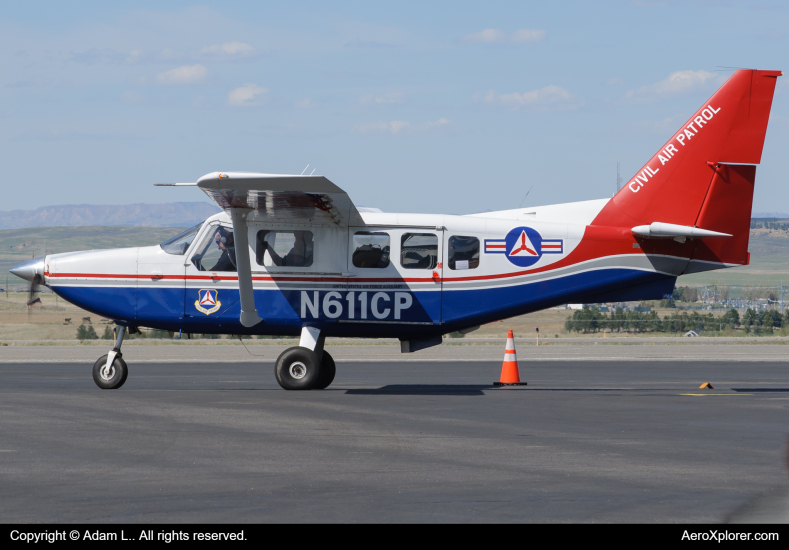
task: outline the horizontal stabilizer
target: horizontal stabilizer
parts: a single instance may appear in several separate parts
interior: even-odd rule
[[[655,222],[649,225],[641,225],[632,228],[632,233],[645,237],[652,238],[675,238],[679,237],[692,238],[708,238],[731,237],[733,236],[730,234],[707,230],[694,227],[667,223]]]

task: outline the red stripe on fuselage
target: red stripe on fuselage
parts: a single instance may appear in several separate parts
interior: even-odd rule
[[[694,248],[693,241],[689,240],[684,243],[679,243],[671,239],[635,239],[630,228],[613,227],[587,226],[582,240],[575,249],[566,256],[555,263],[533,269],[498,274],[462,277],[444,277],[447,282],[477,281],[503,279],[551,271],[598,258],[622,255],[645,254],[663,255],[689,259]],[[419,283],[436,282],[431,278],[365,278],[319,277],[253,276],[253,281],[310,282],[337,282],[353,284],[360,283]],[[59,273],[46,275],[53,278],[142,279],[154,279],[149,275],[95,274],[75,273]],[[238,281],[238,276],[176,275],[163,275],[157,280],[232,281]],[[640,248],[633,248],[634,243],[640,243]]]

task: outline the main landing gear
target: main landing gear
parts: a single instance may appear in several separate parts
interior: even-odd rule
[[[115,346],[108,354],[101,357],[97,360],[93,367],[93,379],[98,386],[103,389],[118,389],[125,383],[128,373],[128,369],[120,350],[125,333],[126,327],[118,325]]]
[[[321,334],[319,328],[303,327],[299,346],[288,348],[278,357],[275,368],[275,376],[281,387],[287,390],[299,390],[326,389],[334,379],[336,371],[335,362],[329,353],[324,350],[325,335]]]

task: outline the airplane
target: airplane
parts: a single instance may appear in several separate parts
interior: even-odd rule
[[[127,381],[128,367],[120,351],[125,333],[134,334],[142,327],[185,333],[300,336],[299,345],[286,349],[275,362],[275,380],[286,390],[325,389],[337,373],[334,359],[324,347],[326,336],[398,338],[404,354],[439,345],[448,332],[470,333],[484,324],[564,304],[661,299],[673,292],[677,276],[749,264],[748,242],[756,166],[760,162],[778,71],[737,70],[612,198],[466,215],[390,213],[355,206],[347,194],[325,176],[230,172],[212,172],[191,183],[156,184],[201,188],[223,211],[156,246],[52,254],[22,263],[9,271],[35,285],[44,284],[62,298],[86,310],[113,320],[118,328],[114,347],[93,365],[93,379],[101,389],[118,389]]]

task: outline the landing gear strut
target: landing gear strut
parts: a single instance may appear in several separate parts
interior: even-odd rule
[[[336,369],[334,361],[330,354],[323,350],[325,336],[321,334],[319,329],[305,326],[302,330],[300,345],[286,349],[277,360],[275,368],[275,376],[281,387],[287,390],[300,390],[323,389],[329,386],[335,377]]]
[[[124,384],[127,378],[128,372],[127,366],[122,357],[121,348],[126,328],[118,325],[115,346],[108,354],[101,357],[97,360],[93,367],[93,379],[98,386],[103,389],[118,389]]]

